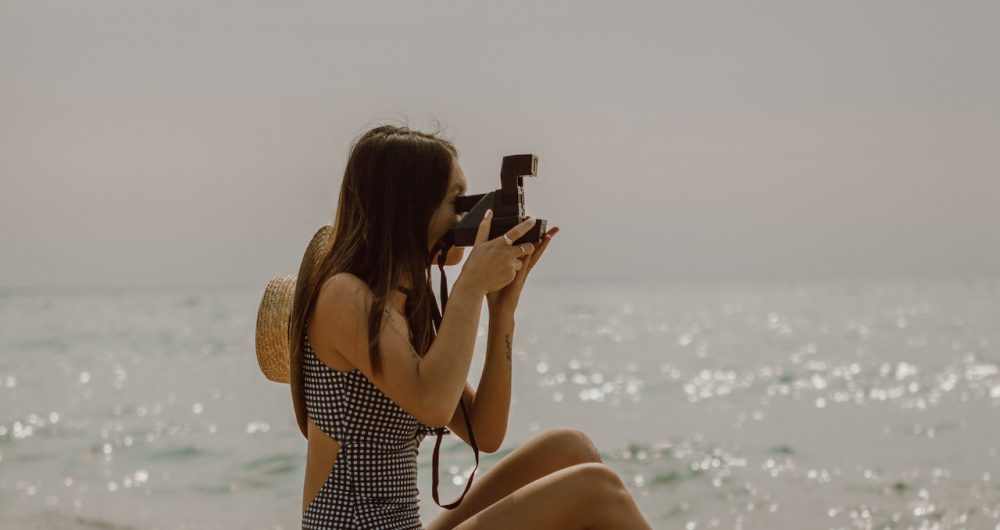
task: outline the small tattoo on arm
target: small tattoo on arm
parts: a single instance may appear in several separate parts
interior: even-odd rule
[[[510,334],[505,334],[506,352],[506,356],[508,361],[510,362],[512,357],[512,342]]]

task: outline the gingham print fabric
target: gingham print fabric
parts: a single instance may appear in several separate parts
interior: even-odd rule
[[[307,414],[320,429],[339,442],[340,448],[332,470],[323,486],[302,514],[302,530],[339,529],[379,529],[383,530],[422,529],[419,513],[416,458],[420,441],[427,435],[452,432],[445,427],[433,428],[420,422],[385,395],[358,369],[345,372],[330,369],[314,353],[308,340],[308,334],[304,334],[303,376]]]

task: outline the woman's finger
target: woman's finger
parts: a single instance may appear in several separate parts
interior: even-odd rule
[[[524,243],[517,246],[512,246],[511,251],[515,258],[520,258],[530,256],[534,251],[536,247],[533,243]]]
[[[530,270],[530,264],[527,263],[527,259],[524,260],[524,265],[521,269],[517,271],[515,278],[514,283],[517,283],[522,286],[524,282],[527,275]]]
[[[492,209],[489,209],[485,214],[477,230],[477,234],[473,245],[488,241],[492,219]]]
[[[530,261],[527,268],[531,270],[540,258],[544,251],[547,246],[548,241],[550,241],[552,237],[547,236],[546,239],[530,257],[529,256]]]
[[[539,260],[542,255],[555,234],[559,231],[558,227],[555,227],[547,233],[544,240],[530,256],[530,261],[528,267],[529,269],[533,267],[535,263]]]
[[[517,225],[511,228],[506,234],[511,241],[517,241],[533,227],[536,221],[533,217],[528,217]]]

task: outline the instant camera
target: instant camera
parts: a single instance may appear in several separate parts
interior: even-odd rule
[[[442,238],[443,247],[470,247],[474,245],[479,226],[484,217],[486,210],[493,209],[493,214],[488,239],[499,237],[526,219],[524,203],[523,177],[537,177],[537,156],[533,154],[520,154],[503,157],[500,172],[501,188],[488,193],[458,197],[455,205],[456,213],[468,212],[457,225]],[[543,239],[546,232],[546,219],[536,219],[534,226],[512,244],[531,243],[537,246]]]

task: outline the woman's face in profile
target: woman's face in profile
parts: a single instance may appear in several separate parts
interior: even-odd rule
[[[455,210],[455,197],[466,194],[467,188],[467,182],[463,171],[457,159],[454,159],[450,185],[444,200],[432,216],[428,232],[429,239],[428,244],[429,250],[433,248],[436,242],[442,238],[448,231],[455,227],[464,214],[458,214]],[[445,265],[456,265],[460,262],[464,254],[464,247],[451,247]],[[433,256],[433,263],[437,263],[439,252]]]

